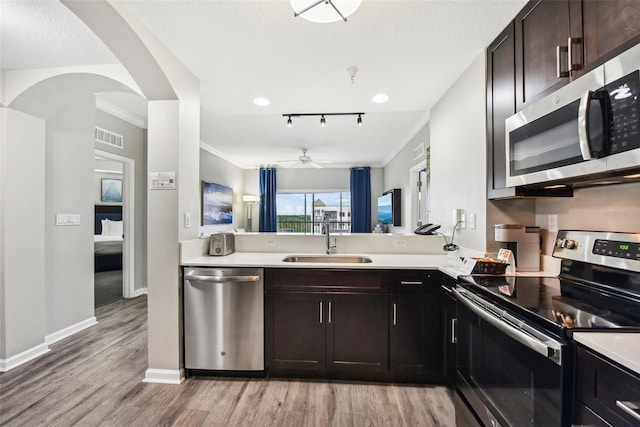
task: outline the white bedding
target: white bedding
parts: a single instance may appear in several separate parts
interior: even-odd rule
[[[122,236],[102,235],[94,235],[94,251],[96,255],[106,255],[122,253],[122,246],[123,240]]]

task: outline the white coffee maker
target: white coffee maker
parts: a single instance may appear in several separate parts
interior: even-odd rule
[[[516,267],[516,271],[525,272],[540,271],[540,249],[541,245],[540,236],[540,227],[527,227],[520,224],[494,224],[496,242],[506,243],[506,248],[512,251],[515,258]]]

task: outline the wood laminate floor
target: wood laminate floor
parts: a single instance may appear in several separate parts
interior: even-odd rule
[[[272,379],[243,379],[200,377],[189,377],[180,386],[142,383],[147,364],[146,296],[133,299],[122,300],[96,310],[98,324],[51,346],[52,351],[33,361],[0,375],[0,425],[19,426],[297,426],[455,426],[454,411],[449,392],[445,387],[408,385]]]
[[[110,304],[123,298],[123,270],[111,270],[113,271],[96,272],[94,275],[94,307],[97,308]]]

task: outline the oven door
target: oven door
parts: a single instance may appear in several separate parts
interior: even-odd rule
[[[600,173],[606,171],[606,147],[609,128],[609,118],[608,98],[603,90],[604,86],[604,67],[601,66],[507,119],[505,123],[507,186],[516,186],[566,180],[570,178]]]
[[[459,286],[454,291],[457,301],[457,384],[462,395],[485,425],[496,426],[560,426],[570,424],[570,388],[565,377],[568,373],[563,364],[567,358],[568,345],[557,340],[529,326],[494,304]]]

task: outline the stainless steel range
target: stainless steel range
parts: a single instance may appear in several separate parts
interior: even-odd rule
[[[571,338],[573,332],[579,330],[640,330],[640,233],[622,233],[560,230],[552,256],[562,259],[559,277],[461,276],[455,291],[458,314],[457,383],[462,396],[484,424],[494,426],[570,426],[572,421],[574,345]]]

